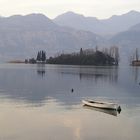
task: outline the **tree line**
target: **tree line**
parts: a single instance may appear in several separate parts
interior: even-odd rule
[[[31,64],[40,63],[46,63],[46,52],[43,50],[39,51],[38,51],[36,59],[34,58],[28,59],[30,60],[26,59],[25,58],[25,63],[33,63]]]
[[[109,49],[103,49],[101,52],[101,50],[99,51],[96,47],[95,51],[94,49],[90,49],[84,50],[81,48],[79,53],[63,54],[61,54],[55,57],[50,57],[47,61],[48,64],[59,64],[76,65],[94,65],[98,66],[111,65],[118,65],[119,63],[119,51],[117,47],[112,47]]]
[[[46,53],[46,52],[42,50],[37,52],[37,54],[36,58],[32,58],[28,60],[26,58],[25,63],[30,63],[34,64],[36,63],[53,64],[58,64],[75,65],[94,65],[98,66],[111,65],[118,65],[119,63],[119,52],[118,47],[114,47],[116,46],[108,48],[104,48],[101,50],[99,50],[97,46],[95,49],[88,49],[84,50],[81,48],[79,52],[77,52],[66,54],[63,53],[58,55],[55,57],[51,57],[48,59],[47,60]]]

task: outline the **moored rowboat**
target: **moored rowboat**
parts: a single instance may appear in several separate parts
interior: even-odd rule
[[[106,102],[103,102],[91,100],[84,100],[82,101],[84,104],[85,105],[98,108],[107,109],[120,110],[121,110],[120,106],[118,104]]]

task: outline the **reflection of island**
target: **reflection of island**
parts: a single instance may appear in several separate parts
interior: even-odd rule
[[[98,73],[92,74],[81,73],[79,74],[80,80],[85,79],[89,79],[87,80],[91,79],[95,79],[96,83],[98,80],[103,80],[108,81],[112,83],[113,82],[117,82],[118,78],[118,74],[113,72],[113,73],[106,74],[102,74]]]
[[[119,114],[121,113],[115,110],[110,110],[106,109],[96,108],[85,105],[83,107],[87,109],[89,109],[101,112],[105,113],[110,115],[117,116],[118,112]]]
[[[45,70],[45,64],[37,64],[37,74],[43,77],[44,76],[46,71]]]
[[[87,80],[91,79],[95,79],[96,83],[98,80],[103,80],[108,81],[112,83],[113,82],[117,82],[118,80],[118,67],[102,67],[104,68],[98,67],[94,67],[94,70],[88,69],[87,70],[85,73],[82,68],[81,70],[80,68],[80,75],[79,73],[80,80],[85,79],[89,79]]]
[[[69,75],[73,75],[77,76],[75,75],[79,76],[80,81],[85,80],[89,80],[87,81],[92,80],[90,81],[94,80],[95,82],[95,83],[100,80],[107,81],[111,83],[115,83],[114,82],[116,83],[118,80],[118,67],[102,67],[104,68],[98,67],[88,67],[90,68],[86,67],[85,68],[83,67],[79,68],[75,68],[73,71],[69,71],[68,69],[63,69],[63,71],[61,71],[61,74],[64,75],[64,74]]]
[[[135,98],[138,100],[131,100],[130,96],[131,97],[139,97],[139,87],[133,88],[131,81],[124,78],[129,77],[135,76],[127,69],[123,69],[126,75],[120,70],[116,67],[106,67],[74,66],[50,65],[44,65],[21,65],[12,65],[12,67],[5,69],[1,68],[0,79],[0,95],[4,100],[4,98],[9,100],[20,101],[35,105],[40,105],[47,102],[50,98],[54,99],[58,102],[63,104],[69,108],[75,105],[79,105],[84,97],[103,97],[111,99],[117,99],[124,104],[131,104],[129,103],[139,104],[139,98]],[[127,92],[120,92],[118,88],[127,88]],[[115,85],[112,86],[112,81],[116,81]],[[81,79],[84,81],[80,81],[79,76],[81,72]],[[71,93],[71,88],[75,89],[73,93]],[[120,98],[127,96],[130,100],[124,98]],[[121,83],[123,78],[125,83]],[[108,91],[110,92],[104,92],[104,89]],[[106,83],[108,85],[101,86]],[[42,79],[42,72],[44,77]],[[95,79],[99,81],[97,83]],[[117,79],[118,75],[120,78]],[[45,77],[47,73],[47,78]],[[14,83],[13,81],[14,78]]]
[[[136,66],[134,69],[134,76],[136,77],[134,77],[136,84],[138,82],[139,70],[138,66],[137,68]]]

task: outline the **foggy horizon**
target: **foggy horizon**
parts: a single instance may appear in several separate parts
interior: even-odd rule
[[[96,15],[91,16],[85,15],[84,14],[73,11],[64,11],[64,12],[59,14],[52,18],[47,15],[47,14],[39,12],[35,12],[24,14],[19,14],[21,13],[17,14],[19,13],[15,14],[6,16],[2,15],[0,15],[0,17],[4,18],[8,18],[14,16],[25,16],[33,14],[38,14],[43,15],[47,17],[52,20],[59,16],[60,16],[67,13],[72,12],[72,13],[86,17],[93,17],[94,19],[94,17],[98,19],[99,20],[104,20],[109,19],[113,16],[121,16],[126,14],[130,12],[134,12],[132,11],[137,12],[139,12],[140,14],[140,11],[136,10],[130,10],[126,12],[121,14],[114,14],[108,17],[101,18],[96,16]]]
[[[96,17],[99,19],[106,19],[114,15],[121,15],[133,10],[136,11],[140,11],[139,4],[140,6],[140,2],[137,0],[132,1],[128,0],[120,1],[122,0],[115,1],[107,0],[104,2],[103,2],[100,0],[89,0],[88,2],[85,0],[75,0],[69,1],[59,0],[59,2],[55,0],[42,1],[42,2],[30,0],[26,1],[28,0],[23,1],[21,0],[12,0],[12,2],[7,0],[3,1],[4,0],[0,0],[1,9],[0,10],[0,15],[3,17],[8,17],[14,15],[27,15],[31,13],[40,13],[45,15],[51,19],[53,19],[57,16],[69,11],[71,11],[75,13],[81,14],[87,17]]]

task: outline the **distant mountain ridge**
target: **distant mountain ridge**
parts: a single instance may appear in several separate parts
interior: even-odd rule
[[[140,12],[135,11],[131,11],[127,13],[122,15],[115,15],[108,19],[106,19],[100,20],[94,17],[86,17],[82,15],[77,14],[72,12],[68,12],[61,15],[60,15],[54,19],[54,22],[58,24],[59,25],[71,27],[77,29],[79,29],[93,32],[97,34],[103,35],[107,35],[109,34],[113,35],[118,33],[124,31],[128,30],[130,27],[135,25],[139,23],[140,23]]]
[[[61,52],[68,53],[75,52],[80,50],[80,48],[86,49],[90,48],[94,48],[97,46],[103,46],[107,47],[111,45],[117,45],[121,48],[121,52],[127,53],[136,48],[140,48],[140,13],[136,11],[129,11],[131,12],[118,16],[113,16],[109,19],[101,20],[91,17],[85,17],[82,15],[78,15],[72,12],[68,12],[68,13],[60,16],[53,20],[49,19],[49,18],[42,14],[30,14],[25,16],[17,15],[9,17],[0,17],[0,60],[4,59],[7,60],[17,58],[22,59],[30,57],[35,57],[37,52],[40,50],[46,50],[48,57],[57,53],[63,53]],[[63,26],[57,23],[59,19],[59,22],[63,23],[63,18],[66,19],[67,23],[74,25],[74,27],[69,26],[65,25]],[[75,22],[77,23],[77,27],[75,27]],[[108,40],[108,35],[111,35],[109,39]],[[104,35],[103,37],[100,35]],[[57,18],[57,22],[56,21]]]
[[[1,17],[0,20],[0,26],[10,29],[16,29],[14,28],[25,29],[34,29],[32,28],[37,29],[43,30],[45,29],[56,28],[56,24],[44,15],[42,14],[30,14],[25,16],[17,15],[16,15],[8,17]]]
[[[140,23],[138,24],[137,24],[131,27],[130,30],[140,31]]]
[[[7,59],[12,58],[24,58],[31,57],[36,55],[37,51],[42,50],[46,50],[46,51],[48,55],[52,55],[63,51],[67,52],[78,51],[82,48],[90,48],[94,47],[101,41],[101,37],[91,32],[73,29],[68,27],[62,27],[56,24],[51,20],[45,16],[41,14],[29,14],[31,15],[22,16],[18,15],[5,18],[6,17],[0,17],[0,56],[1,60],[3,58]]]
[[[133,49],[136,48],[140,48],[140,24],[136,24],[138,25],[132,26],[129,30],[122,32],[121,32],[117,34],[110,39],[110,43],[111,42],[114,44],[118,44],[120,46],[129,48]]]
[[[127,63],[130,63],[130,58],[133,57],[134,53],[136,48],[140,49],[140,24],[136,24],[138,25],[132,26],[129,30],[122,32],[121,32],[113,36],[109,41],[111,44],[114,44],[120,47],[120,49],[121,55],[125,56],[127,60],[125,60],[129,62]]]

